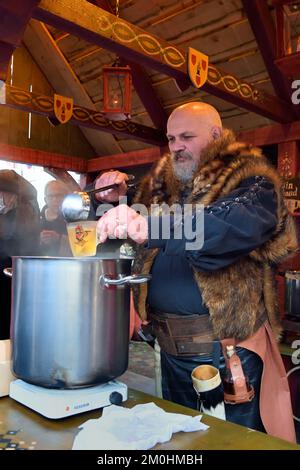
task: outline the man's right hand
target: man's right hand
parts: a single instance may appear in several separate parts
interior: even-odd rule
[[[127,191],[127,186],[126,182],[128,178],[127,174],[121,172],[117,171],[112,171],[106,172],[97,177],[95,184],[95,189],[96,189],[112,184],[118,184],[119,186],[115,189],[111,189],[101,192],[95,193],[95,197],[98,201],[105,202],[118,202],[119,198],[126,195]]]

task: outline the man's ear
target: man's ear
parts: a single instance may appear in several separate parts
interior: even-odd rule
[[[212,135],[214,140],[218,139],[219,138],[220,138],[222,132],[221,128],[217,126],[213,126],[212,129]]]

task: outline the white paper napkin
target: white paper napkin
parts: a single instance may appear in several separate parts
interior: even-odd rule
[[[193,417],[181,414],[170,413],[166,412],[153,403],[137,405],[130,409],[112,405],[103,409],[102,417],[98,419],[88,420],[79,427],[81,430],[74,440],[73,450],[85,449],[102,450],[143,450],[152,448],[155,444],[169,441],[174,433],[181,431],[188,432],[208,429],[208,426],[201,422],[202,415]]]

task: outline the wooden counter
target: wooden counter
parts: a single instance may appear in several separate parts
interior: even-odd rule
[[[79,425],[89,419],[101,417],[101,410],[96,410],[60,420],[51,420],[43,417],[8,397],[2,397],[0,401],[0,448],[12,447],[16,445],[22,448],[46,449],[53,450],[71,449]],[[203,422],[210,426],[209,430],[202,432],[178,433],[174,434],[172,440],[162,445],[157,445],[154,449],[169,450],[196,450],[231,449],[235,450],[242,449],[289,449],[300,450],[300,447],[279,439],[227,422],[203,415]],[[168,412],[175,412],[193,416],[198,414],[195,410],[189,409],[144,393],[129,389],[129,397],[123,406],[130,407],[142,403],[154,402]]]

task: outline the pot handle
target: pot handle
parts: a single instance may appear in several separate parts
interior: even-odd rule
[[[148,282],[151,278],[152,276],[148,274],[144,274],[146,275],[133,275],[120,277],[119,279],[112,279],[103,275],[100,276],[99,281],[101,287],[107,287],[111,285],[118,286],[128,284],[138,284]]]
[[[8,277],[12,278],[13,276],[12,268],[7,267],[9,268],[4,268],[3,271],[4,274]]]

